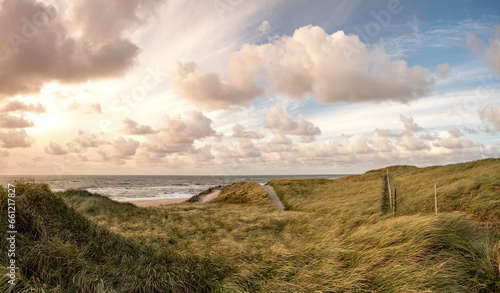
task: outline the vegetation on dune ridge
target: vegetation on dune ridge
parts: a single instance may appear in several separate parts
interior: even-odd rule
[[[267,205],[271,205],[266,192],[259,183],[255,182],[240,182],[222,187],[219,196],[212,201],[214,202],[234,204],[246,204]]]
[[[392,166],[388,168],[393,186],[398,191],[398,208],[396,217],[389,211],[385,168],[336,179],[276,179],[269,182],[288,209],[283,213],[269,203],[266,193],[258,183],[238,183],[223,187],[218,201],[207,204],[184,203],[150,208],[141,208],[80,190],[52,193],[44,184],[22,183],[16,185],[19,270],[17,292],[186,292],[500,292],[500,229],[495,223],[498,219],[500,159],[434,167]],[[6,230],[6,189],[0,188],[2,229]],[[433,210],[433,183],[438,183],[439,215],[435,216]],[[1,245],[2,262],[6,261],[4,236]],[[0,290],[7,291],[4,277],[0,282]]]
[[[202,198],[202,197],[211,193],[216,190],[219,190],[222,186],[223,185],[219,185],[207,189],[193,196],[186,201],[194,203],[199,202]]]

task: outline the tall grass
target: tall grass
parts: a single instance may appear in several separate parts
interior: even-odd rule
[[[389,167],[393,186],[398,189],[398,217],[389,213],[385,169],[375,170],[363,174],[336,179],[277,179],[269,183],[287,207],[287,211],[280,211],[272,205],[259,183],[239,183],[223,187],[219,200],[204,204],[184,203],[158,207],[141,208],[80,190],[70,190],[53,194],[45,184],[18,184],[19,254],[20,272],[18,290],[27,292],[31,290],[61,292],[494,292],[500,291],[500,239],[498,227],[492,224],[497,218],[499,160],[487,160],[464,164],[420,169],[408,166]],[[432,185],[436,179],[439,186],[441,212],[437,217],[433,213],[433,192],[419,189]],[[6,192],[0,187],[2,230],[5,226]],[[6,262],[4,249],[6,243],[2,237],[2,261]],[[2,282],[0,289],[9,289]],[[468,199],[472,191],[474,200]]]

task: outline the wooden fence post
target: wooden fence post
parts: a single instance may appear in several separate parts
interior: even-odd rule
[[[388,187],[389,197],[390,209],[394,208],[393,207],[392,199],[391,188],[390,179],[388,171],[388,168],[387,171],[387,176],[386,174]]]
[[[393,208],[393,216],[396,216],[397,199],[397,191],[398,190],[394,189],[394,193]]]
[[[437,195],[437,185],[435,182],[434,187],[434,192],[435,198],[434,196],[435,202],[435,213],[437,216],[438,212],[438,208]]]

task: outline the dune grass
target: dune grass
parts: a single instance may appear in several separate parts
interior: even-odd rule
[[[266,192],[259,183],[255,182],[237,182],[223,187],[218,197],[213,200],[213,202],[216,202],[232,204],[243,204],[266,205],[271,205]]]
[[[259,183],[237,183],[223,188],[217,201],[204,204],[184,203],[157,207],[141,208],[80,190],[52,193],[45,184],[17,184],[20,276],[17,291],[54,292],[500,292],[500,239],[498,226],[491,224],[498,219],[498,179],[500,160],[484,160],[470,163],[439,167],[419,168],[406,166],[390,167],[391,179],[401,201],[396,218],[388,210],[385,169],[334,179],[277,179],[269,182],[288,209],[282,212],[271,204]],[[433,214],[433,181],[438,181],[441,203],[438,217]],[[0,187],[2,226],[5,222],[6,192]],[[5,241],[2,237],[2,260],[5,264]],[[0,282],[0,290],[9,288]]]

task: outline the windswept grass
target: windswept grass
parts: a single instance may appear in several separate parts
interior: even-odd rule
[[[220,186],[215,186],[207,189],[193,196],[186,201],[188,202],[195,203],[200,201],[202,197],[211,193],[214,191],[219,189],[222,188],[222,185],[218,185]]]
[[[443,166],[438,166],[401,171],[396,170],[391,175],[393,179],[393,187],[397,189],[398,195],[398,209],[401,214],[434,213],[434,182],[438,187],[438,208],[440,212],[462,211],[474,216],[477,220],[496,225],[500,225],[500,159],[487,159],[473,162]]]
[[[19,184],[17,191],[20,271],[18,291],[53,292],[500,292],[500,239],[498,227],[490,224],[497,219],[499,160],[487,160],[463,164],[422,169],[408,166],[389,167],[393,186],[398,189],[398,216],[394,218],[388,210],[385,169],[369,171],[365,174],[335,179],[280,179],[269,182],[289,210],[284,212],[275,209],[258,183],[239,183],[223,187],[218,201],[205,204],[186,203],[148,208],[141,208],[80,190],[70,190],[54,194],[43,184]],[[438,182],[440,196],[440,215],[433,215],[433,180]],[[2,224],[5,229],[6,192],[0,188]],[[6,245],[2,237],[2,262],[6,261],[4,250]],[[430,191],[420,191],[428,185],[432,185]],[[6,290],[5,283],[0,283],[0,290]]]
[[[234,204],[243,204],[266,205],[271,205],[266,192],[259,183],[255,182],[240,182],[222,187],[221,191],[218,197],[213,200],[213,202],[225,203]]]

